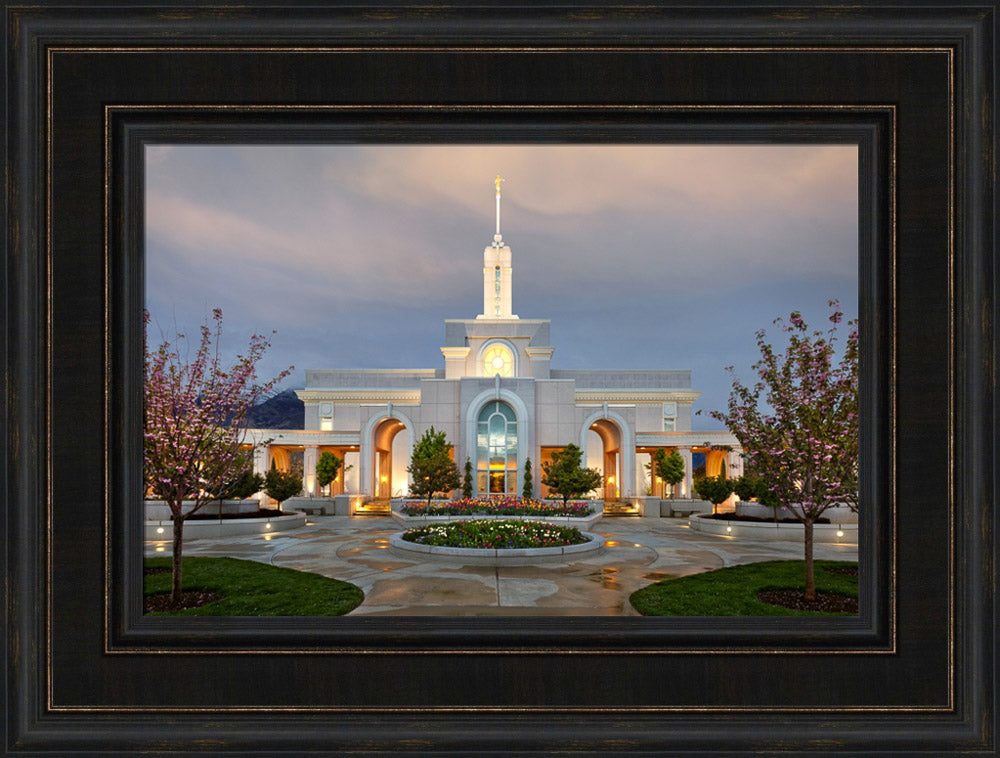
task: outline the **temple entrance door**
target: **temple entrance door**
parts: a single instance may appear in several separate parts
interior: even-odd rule
[[[604,484],[604,492],[603,497],[606,502],[616,502],[620,497],[620,491],[618,477],[617,473],[618,469],[618,455],[616,451],[613,451],[604,453],[604,472],[616,472],[609,475],[605,473]]]

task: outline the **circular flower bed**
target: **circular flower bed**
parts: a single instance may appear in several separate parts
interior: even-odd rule
[[[402,533],[402,540],[419,544],[449,547],[483,549],[509,549],[559,547],[586,543],[590,540],[575,527],[566,527],[535,521],[513,520],[470,520],[426,525]]]
[[[499,499],[477,498],[465,498],[444,503],[433,503],[429,506],[424,502],[410,502],[400,507],[400,512],[408,516],[434,516],[445,515],[452,516],[493,515],[516,516],[554,516],[585,517],[595,512],[589,503],[578,501],[569,501],[564,505],[561,501],[551,503],[512,497]]]

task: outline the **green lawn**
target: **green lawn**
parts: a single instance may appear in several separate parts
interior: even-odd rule
[[[153,613],[148,615],[270,616],[320,616],[343,615],[358,606],[365,596],[356,585],[316,574],[231,558],[183,557],[182,587],[184,591],[195,590],[212,591],[222,594],[224,598],[200,607],[184,610]],[[145,574],[144,579],[144,595],[171,591],[170,557],[144,559],[145,569],[169,569],[164,573]]]
[[[751,563],[659,582],[636,591],[629,597],[633,607],[643,615],[658,616],[766,616],[793,615],[848,615],[789,609],[763,603],[756,599],[757,592],[767,589],[804,589],[804,565],[802,560]],[[857,577],[828,570],[857,568],[857,562],[815,561],[816,590],[857,598]]]

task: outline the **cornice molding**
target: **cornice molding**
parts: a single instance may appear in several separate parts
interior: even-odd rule
[[[620,391],[589,389],[577,389],[575,396],[576,402],[593,402],[597,401],[618,402],[639,402],[648,403],[661,402],[666,400],[675,401],[695,401],[699,398],[701,393],[687,390],[624,390]]]
[[[317,390],[296,390],[298,397],[304,401],[310,402],[323,400],[361,402],[390,402],[419,403],[421,398],[421,390],[389,389],[335,390]]]

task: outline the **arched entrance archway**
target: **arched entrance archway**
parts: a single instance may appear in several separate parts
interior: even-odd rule
[[[579,436],[581,449],[587,449],[587,437],[592,433],[597,435],[601,443],[601,460],[605,474],[605,480],[602,494],[612,498],[612,502],[623,502],[631,505],[635,496],[635,472],[634,433],[629,421],[616,410],[605,405],[602,409],[594,412],[586,418],[580,428]],[[614,477],[613,483],[608,479]]]
[[[601,443],[602,452],[601,456],[604,479],[602,494],[605,502],[616,502],[621,499],[622,483],[621,460],[622,438],[621,430],[614,422],[606,418],[602,418],[591,424],[588,430],[596,433]]]
[[[389,500],[395,495],[405,494],[408,490],[408,481],[406,471],[409,461],[408,451],[410,446],[409,431],[405,423],[393,416],[381,420],[374,427],[372,432],[371,491],[376,500]]]

